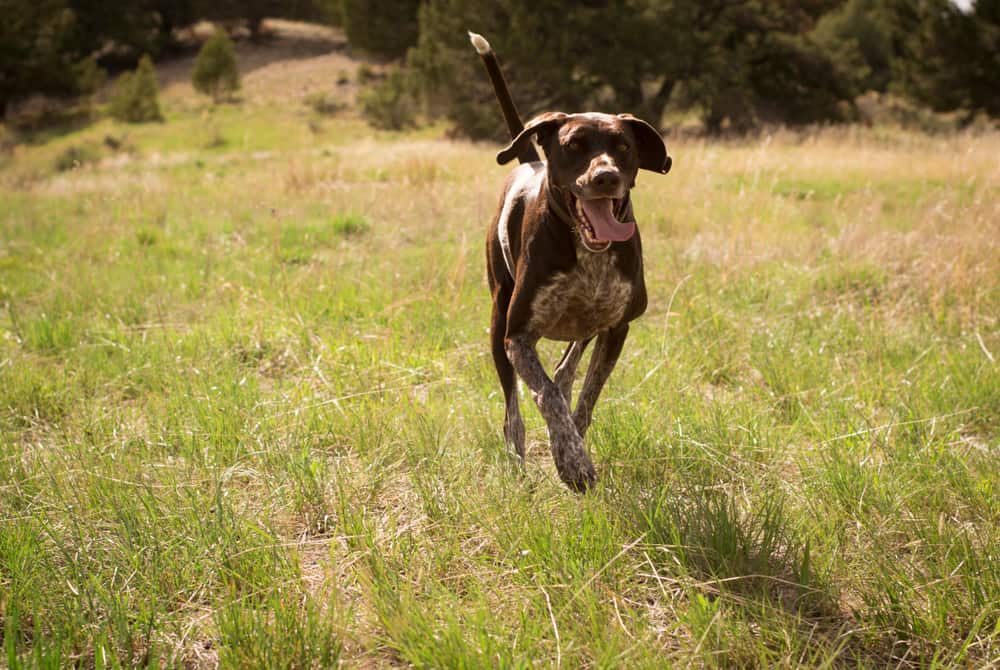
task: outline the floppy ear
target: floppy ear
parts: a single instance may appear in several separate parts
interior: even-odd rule
[[[664,141],[658,132],[648,123],[630,114],[619,114],[618,117],[628,123],[637,138],[640,163],[639,168],[665,174],[671,170],[672,160],[668,154]]]
[[[501,165],[506,164],[516,157],[522,155],[533,135],[544,135],[553,131],[566,120],[567,114],[560,112],[548,112],[537,116],[528,122],[518,135],[503,149],[497,155],[497,162]]]

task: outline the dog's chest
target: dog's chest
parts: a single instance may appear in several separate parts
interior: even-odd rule
[[[632,298],[633,286],[615,265],[614,258],[610,253],[594,254],[581,249],[577,251],[577,264],[571,271],[556,273],[539,287],[531,304],[530,330],[544,337],[566,341],[587,339],[602,331],[620,323]]]

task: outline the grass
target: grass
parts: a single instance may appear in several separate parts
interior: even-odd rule
[[[541,421],[526,395],[530,455],[523,470],[504,452],[499,388],[489,356],[482,240],[504,173],[491,158],[496,147],[446,141],[435,128],[411,135],[377,134],[342,116],[310,125],[308,110],[254,104],[206,113],[169,104],[167,123],[130,128],[104,122],[22,148],[0,171],[0,634],[9,667],[327,667],[331,665],[447,667],[987,667],[1000,663],[1000,323],[1000,135],[927,137],[876,130],[836,129],[729,143],[672,141],[675,169],[667,178],[641,174],[635,200],[643,237],[651,309],[634,327],[587,439],[601,473],[598,489],[583,498],[566,492],[554,474]],[[100,143],[107,134],[129,138],[125,154]],[[100,147],[69,166],[71,147]]]

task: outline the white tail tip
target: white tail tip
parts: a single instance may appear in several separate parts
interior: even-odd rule
[[[479,55],[485,55],[491,51],[491,47],[488,41],[481,35],[469,31],[468,34],[471,42]]]

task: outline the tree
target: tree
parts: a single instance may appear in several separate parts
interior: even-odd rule
[[[406,57],[431,114],[454,121],[457,131],[472,137],[499,139],[506,136],[505,126],[495,103],[491,87],[465,32],[470,28],[485,35],[502,59],[506,78],[525,118],[548,109],[579,109],[591,92],[590,85],[579,81],[571,52],[575,40],[585,40],[586,36],[574,35],[560,19],[567,12],[565,3],[544,0],[531,4],[521,1],[481,0],[477,3],[458,0],[430,0],[421,6],[419,14],[419,36],[417,44]]]
[[[174,31],[185,26],[195,23],[199,17],[196,12],[195,0],[147,0],[156,16],[157,35],[156,42],[157,49],[161,52],[173,49],[177,46],[174,36]]]
[[[174,31],[198,20],[245,20],[254,37],[259,36],[264,17],[318,18],[343,0],[214,0],[36,0],[0,0],[0,113],[11,103],[35,94],[71,96],[89,92],[88,87],[100,79],[94,77],[94,65],[114,70],[133,69],[143,53],[155,59],[175,45]]]
[[[152,61],[148,55],[143,55],[135,71],[121,75],[118,82],[116,92],[110,103],[110,113],[114,118],[131,123],[138,123],[164,120],[158,101],[158,88],[155,71]]]
[[[976,0],[970,11],[965,12],[948,0],[925,0],[921,3],[893,0],[890,11],[894,50],[896,54],[894,72],[898,87],[904,93],[938,111],[965,110],[969,112],[982,111],[994,116],[1000,115],[1000,0]]]
[[[201,48],[195,62],[192,74],[192,82],[196,90],[213,98],[216,103],[240,89],[240,80],[235,58],[235,52],[233,44],[224,30],[219,29]]]
[[[35,93],[63,95],[86,92],[90,82],[86,76],[93,63],[86,52],[77,47],[77,16],[64,0],[0,0],[0,14],[4,17],[0,24],[0,113],[5,113],[9,104]]]
[[[848,0],[844,4],[822,16],[810,36],[837,66],[846,82],[859,94],[869,90],[886,91],[892,78],[892,65],[893,57],[890,27],[883,3],[872,0]]]
[[[389,58],[400,58],[417,42],[417,17],[420,0],[341,0],[341,19],[348,40],[352,46],[374,55]]]
[[[822,14],[837,7],[840,0],[670,0],[610,0],[569,4],[552,0],[429,0],[421,7],[419,41],[407,58],[434,110],[453,120],[461,132],[478,137],[501,137],[501,120],[492,102],[492,92],[468,44],[464,29],[471,28],[488,36],[501,57],[514,94],[528,113],[550,109],[577,110],[595,106],[608,111],[629,111],[657,125],[671,101],[678,100],[701,111],[707,127],[715,132],[727,124],[736,129],[747,129],[762,121],[806,123],[839,118],[842,103],[852,95],[836,62],[808,35]]]

